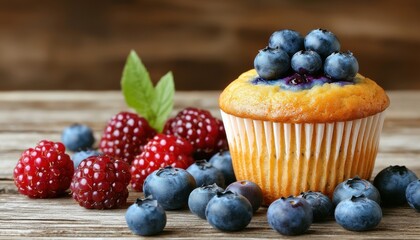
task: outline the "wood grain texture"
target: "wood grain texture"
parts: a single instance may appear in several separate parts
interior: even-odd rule
[[[55,199],[29,199],[24,196],[15,194],[2,194],[0,200],[0,238],[16,237],[27,238],[41,237],[68,238],[139,238],[133,235],[126,226],[124,216],[127,205],[123,208],[112,210],[88,210],[78,206],[71,197]],[[225,233],[214,229],[204,220],[200,219],[192,214],[188,210],[174,211],[167,211],[167,224],[163,233],[155,238],[198,239],[257,239],[270,238],[287,239],[270,228],[265,217],[266,209],[262,207],[254,216],[251,222],[245,230],[239,232]],[[418,218],[418,213],[407,207],[394,208],[384,209],[384,216],[379,226],[373,231],[359,233],[347,231],[340,227],[332,218],[325,222],[312,224],[308,233],[298,239],[336,239],[340,238],[349,239],[419,239]],[[132,192],[129,198],[129,202],[133,202],[141,194]]]
[[[420,34],[418,30],[420,2],[415,0],[405,0],[396,2],[392,0],[321,1],[293,0],[278,1],[272,0],[220,0],[206,1],[184,0],[162,0],[76,1],[66,0],[60,1],[48,0],[40,1],[17,0],[3,2],[0,11],[0,89],[6,90],[19,89],[35,90],[44,89],[71,89],[102,90],[119,89],[119,81],[125,59],[131,49],[136,49],[156,81],[169,70],[173,70],[177,88],[181,90],[220,90],[241,73],[251,68],[257,51],[267,45],[268,38],[274,30],[288,28],[295,29],[304,34],[315,28],[325,27],[336,33],[341,42],[343,50],[352,50],[358,59],[361,73],[377,81],[387,89],[420,89],[420,82],[412,78],[417,75],[420,62]]]
[[[120,209],[100,211],[96,210],[87,210],[79,206],[69,197],[54,199],[30,199],[17,193],[12,177],[12,172],[21,152],[25,149],[33,146],[42,139],[59,140],[61,131],[64,127],[75,122],[85,123],[92,126],[98,140],[107,120],[114,114],[126,108],[121,93],[116,91],[98,92],[81,91],[69,92],[0,92],[0,239],[25,238],[112,238],[117,239],[138,237],[131,234],[125,223],[124,216],[127,205]],[[392,106],[388,109],[373,176],[389,165],[405,165],[420,176],[420,105],[420,91],[389,91]],[[420,239],[420,229],[419,214],[407,206],[395,208],[384,208],[384,219],[374,231],[360,233],[347,231],[340,227],[332,218],[325,222],[313,224],[307,234],[300,237],[304,239],[397,239]],[[270,228],[265,217],[266,209],[262,208],[257,213],[248,227],[243,231],[232,233],[223,233],[212,228],[207,222],[196,217],[185,210],[168,212],[168,222],[164,232],[157,238],[206,239],[249,239],[272,238],[286,239]],[[207,91],[205,92],[177,92],[175,96],[175,112],[187,106],[195,106],[209,109],[215,116],[220,116],[217,101],[220,91]],[[142,193],[130,192],[129,203],[133,202]]]

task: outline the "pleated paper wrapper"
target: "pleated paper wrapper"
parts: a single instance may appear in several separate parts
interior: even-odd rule
[[[331,197],[335,187],[341,182],[349,178],[358,176],[364,179],[370,179],[373,170],[378,149],[380,135],[384,120],[384,112],[361,119],[330,123],[304,123],[300,124],[265,121],[237,117],[221,111],[223,121],[232,158],[232,162],[237,180],[249,180],[258,184],[263,191],[265,206],[281,197],[287,197],[291,195],[297,195],[304,191],[319,191]]]

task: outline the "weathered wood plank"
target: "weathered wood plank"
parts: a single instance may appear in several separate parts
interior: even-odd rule
[[[114,114],[122,110],[128,110],[124,103],[122,95],[117,91],[93,92],[80,91],[68,92],[44,92],[0,92],[0,158],[3,163],[0,169],[0,178],[11,178],[12,170],[21,152],[25,149],[33,146],[42,139],[48,139],[56,141],[60,140],[60,135],[63,128],[75,122],[87,124],[94,129],[96,140],[100,139],[101,133],[108,119]],[[420,108],[417,91],[394,91],[389,93],[391,101],[391,106],[387,111],[387,115],[380,144],[380,153],[401,153],[399,164],[403,161],[415,161],[408,157],[411,153],[419,154],[417,143],[420,142]],[[208,110],[220,118],[217,99],[221,91],[208,91],[204,92],[177,92],[175,96],[175,108],[172,115],[181,109],[190,106],[197,106]],[[378,163],[382,162],[379,156]]]
[[[69,197],[54,199],[30,199],[17,193],[12,178],[12,171],[20,154],[24,149],[32,146],[42,139],[60,140],[61,129],[74,122],[81,122],[93,126],[97,140],[107,120],[115,113],[127,109],[120,93],[115,91],[107,92],[78,92],[0,92],[0,239],[23,238],[44,238],[48,237],[61,238],[136,238],[129,231],[125,224],[124,217],[126,206],[120,209],[103,211],[87,210],[79,206]],[[402,92],[388,92],[391,99],[391,106],[388,111],[373,175],[377,174],[383,168],[390,165],[405,165],[420,176],[420,150],[418,146],[420,139],[420,91]],[[419,214],[406,206],[384,209],[384,217],[378,228],[373,231],[359,233],[346,231],[331,219],[327,222],[312,224],[309,234],[303,235],[301,239],[335,239],[339,238],[352,239],[393,239],[397,238],[416,239],[420,238],[420,222],[416,221]],[[206,239],[217,238],[225,239],[242,238],[252,239],[267,238],[275,238],[286,239],[272,230],[268,225],[265,215],[266,209],[259,210],[246,230],[234,233],[224,233],[216,230],[203,220],[199,219],[185,210],[168,212],[168,223],[163,234],[157,237],[172,238]],[[174,113],[187,106],[194,106],[207,109],[217,116],[220,116],[217,101],[219,91],[212,92],[176,92]],[[137,192],[130,192],[129,204],[142,194]]]
[[[54,199],[29,199],[25,196],[14,194],[1,194],[0,203],[0,238],[13,236],[26,237],[68,237],[75,238],[79,237],[88,238],[134,238],[126,226],[124,216],[127,205],[123,208],[111,210],[88,210],[78,206],[73,199],[69,197]],[[242,238],[250,239],[273,238],[286,239],[270,228],[266,219],[266,208],[261,208],[254,216],[249,226],[243,231],[231,233],[226,233],[215,230],[204,220],[200,219],[192,214],[188,210],[174,211],[167,211],[167,226],[159,238],[179,238],[200,239],[221,238],[225,239]],[[379,239],[395,239],[395,237],[406,239],[418,239],[419,234],[416,230],[418,214],[407,206],[403,207],[384,209],[384,218],[378,227],[373,231],[360,233],[347,231],[341,228],[332,218],[326,222],[313,224],[307,234],[300,237],[303,239],[335,239],[339,238],[352,239]],[[132,203],[141,194],[131,192],[128,202]]]

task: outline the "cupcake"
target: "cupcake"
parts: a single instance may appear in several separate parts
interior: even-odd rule
[[[329,31],[317,28],[304,37],[294,30],[283,30],[275,32],[270,38],[268,46],[259,52],[254,61],[255,68],[244,73],[226,87],[220,95],[219,102],[235,173],[237,179],[253,181],[259,185],[263,191],[266,205],[281,197],[299,194],[304,191],[319,191],[331,197],[336,185],[348,178],[356,176],[370,180],[378,149],[380,135],[384,120],[384,111],[389,105],[389,100],[384,90],[370,79],[359,74],[357,61],[351,52],[339,52],[340,45],[336,36]]]

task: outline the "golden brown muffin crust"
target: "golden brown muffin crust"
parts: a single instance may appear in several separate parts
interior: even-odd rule
[[[383,111],[389,106],[389,99],[384,90],[373,81],[357,73],[355,80],[356,84],[342,86],[332,83],[328,83],[305,90],[297,91],[284,90],[278,86],[261,84],[257,85],[250,82],[257,77],[257,72],[253,69],[244,73],[223,90],[220,96],[219,101],[220,108],[225,112],[232,115],[245,118],[278,122],[295,123],[318,123],[344,121],[358,119],[373,115]]]

